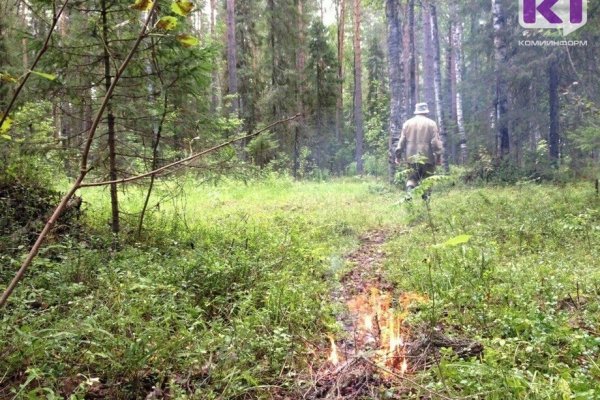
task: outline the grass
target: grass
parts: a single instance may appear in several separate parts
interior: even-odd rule
[[[335,271],[343,266],[339,255],[354,245],[358,234],[367,229],[397,223],[394,196],[372,181],[348,180],[331,183],[296,182],[280,178],[247,183],[222,182],[218,185],[198,184],[192,180],[178,184],[166,181],[157,191],[142,239],[135,239],[136,215],[143,201],[143,192],[133,189],[121,194],[125,238],[119,251],[114,253],[108,227],[107,193],[102,190],[84,192],[86,221],[94,235],[75,235],[47,247],[15,294],[0,326],[0,370],[3,375],[0,397],[32,398],[63,397],[83,398],[89,391],[110,398],[144,397],[155,386],[167,389],[177,398],[260,398],[291,389],[313,355],[309,343],[326,344],[328,333],[336,328],[329,297]],[[10,267],[0,272],[5,283],[17,264],[15,259]]]
[[[421,376],[424,383],[453,397],[468,396],[490,399],[600,399],[600,371],[599,367],[600,341],[599,309],[600,305],[600,200],[592,188],[579,186],[559,187],[527,184],[513,187],[452,190],[434,197],[429,213],[422,203],[409,207],[410,235],[399,236],[387,245],[391,254],[387,262],[387,274],[400,290],[416,290],[427,294],[435,300],[416,316],[413,323],[445,330],[448,334],[476,339],[485,345],[485,354],[481,360],[458,360],[448,353],[438,366]],[[470,234],[469,242],[452,245],[452,238]]]
[[[448,334],[476,339],[485,345],[485,356],[479,360],[459,360],[448,353],[436,367],[415,377],[424,385],[451,397],[466,396],[490,399],[600,398],[596,382],[600,376],[598,321],[600,228],[599,201],[592,191],[579,185],[567,190],[543,185],[489,188],[443,188],[435,191],[428,211],[421,199],[400,206],[398,193],[375,180],[348,179],[325,182],[296,182],[287,178],[274,177],[244,183],[226,180],[214,185],[193,180],[161,182],[154,194],[142,237],[136,238],[137,218],[145,193],[133,187],[120,194],[124,221],[119,251],[114,251],[108,224],[110,215],[106,189],[84,190],[86,229],[47,246],[0,316],[0,398],[84,398],[87,394],[117,399],[142,398],[156,387],[169,391],[173,398],[218,399],[266,398],[295,389],[314,356],[313,344],[326,346],[328,333],[336,331],[335,305],[330,304],[330,292],[344,266],[342,255],[356,246],[357,237],[365,230],[409,225],[409,231],[389,240],[386,273],[397,289],[425,293],[432,300],[410,320],[414,326],[443,328]],[[6,283],[19,262],[14,259],[0,268],[0,282]],[[467,243],[452,245],[451,239],[464,234],[471,235]]]

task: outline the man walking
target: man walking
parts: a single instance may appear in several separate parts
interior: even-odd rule
[[[439,138],[438,128],[435,122],[427,117],[429,113],[427,103],[418,103],[414,112],[415,116],[404,123],[398,145],[395,151],[396,159],[397,164],[402,159],[406,161],[410,169],[410,173],[406,185],[407,190],[413,189],[419,184],[421,180],[434,174],[436,164],[440,165],[442,149],[442,144]]]

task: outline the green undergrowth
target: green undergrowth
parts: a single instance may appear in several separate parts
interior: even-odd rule
[[[579,185],[556,186],[526,184],[510,187],[442,190],[434,193],[429,203],[414,199],[403,206],[407,212],[410,232],[395,238],[386,245],[390,253],[386,268],[389,278],[401,290],[418,291],[428,295],[429,303],[409,322],[424,329],[442,329],[447,335],[480,341],[485,347],[484,356],[468,360],[458,359],[448,350],[438,365],[416,376],[422,384],[451,398],[510,399],[600,399],[600,204],[600,200],[592,187]]]
[[[137,219],[146,192],[131,187],[120,193],[123,232],[118,242],[109,235],[108,192],[103,189],[83,190],[83,218],[88,230],[48,243],[0,315],[0,398],[32,399],[45,398],[102,398],[121,399],[144,398],[149,394],[167,393],[172,398],[214,399],[269,398],[278,393],[292,392],[307,364],[313,359],[311,343],[325,345],[328,333],[336,328],[329,296],[336,269],[344,266],[338,255],[356,245],[356,238],[363,230],[398,224],[396,198],[385,186],[372,181],[350,180],[323,183],[297,182],[282,177],[244,183],[225,181],[215,185],[190,180],[161,182],[154,192],[141,237],[136,237]],[[20,259],[4,256],[0,276],[3,288],[18,266]]]

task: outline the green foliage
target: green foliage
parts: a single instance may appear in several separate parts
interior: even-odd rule
[[[177,26],[178,22],[177,18],[170,16],[163,16],[157,21],[156,26],[159,29],[168,31],[171,30],[175,29]]]
[[[31,71],[32,74],[39,76],[48,80],[52,81],[56,80],[56,75],[51,74],[37,71]]]
[[[44,101],[26,103],[12,113],[13,119],[9,121],[11,127],[9,135],[0,136],[0,167],[4,180],[10,179],[25,182],[33,182],[37,184],[51,181],[52,177],[62,176],[56,173],[61,163],[66,155],[60,153],[60,142],[54,138],[54,127],[51,115],[52,103]]]
[[[278,145],[277,141],[270,135],[264,134],[265,135],[260,135],[252,140],[246,147],[246,151],[250,156],[253,162],[261,168],[267,165],[275,156]]]
[[[185,17],[189,15],[189,13],[193,10],[194,6],[195,5],[191,2],[187,0],[177,0],[172,3],[171,7],[171,11],[178,15]]]

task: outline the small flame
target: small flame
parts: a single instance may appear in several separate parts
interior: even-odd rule
[[[364,317],[363,322],[365,330],[369,331],[369,332],[373,330],[373,315],[369,314],[366,314]]]
[[[400,368],[400,375],[402,375],[403,376],[406,372],[408,368],[408,366],[406,358],[403,358]]]
[[[335,343],[334,339],[330,335],[331,351],[327,361],[329,361],[335,366],[339,364],[339,357],[337,345]]]
[[[383,363],[389,368],[403,375],[408,371],[408,363],[405,355],[406,349],[404,320],[409,315],[411,304],[427,301],[426,297],[415,293],[404,293],[398,298],[397,307],[392,309],[393,299],[389,293],[381,292],[376,287],[371,287],[364,292],[350,299],[347,304],[350,312],[356,316],[358,323],[359,341],[366,343],[375,339],[380,346],[376,354],[377,361]],[[334,341],[331,337],[331,353],[328,360],[334,365],[339,364],[339,353]]]

